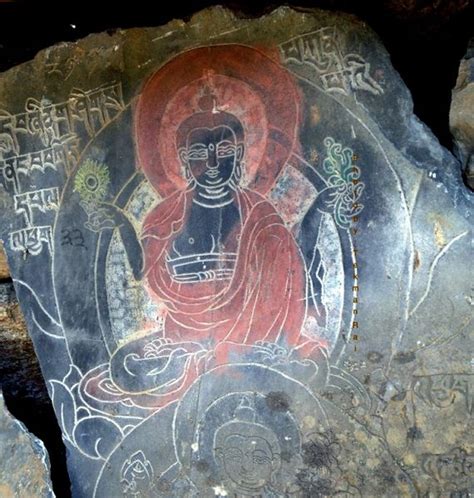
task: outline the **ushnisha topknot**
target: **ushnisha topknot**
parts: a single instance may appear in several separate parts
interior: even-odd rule
[[[177,131],[176,138],[176,144],[178,148],[185,147],[187,138],[190,132],[195,129],[206,128],[212,129],[221,126],[225,126],[233,130],[238,142],[243,141],[244,137],[244,129],[242,123],[235,115],[225,111],[219,110],[219,104],[215,95],[209,87],[206,87],[202,95],[198,100],[198,108],[197,112],[193,114],[181,123]]]

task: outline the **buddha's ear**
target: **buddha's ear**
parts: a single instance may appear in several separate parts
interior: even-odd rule
[[[237,161],[241,161],[243,159],[244,153],[244,147],[243,143],[238,143],[236,146],[236,159]]]
[[[272,467],[273,471],[274,471],[278,470],[281,465],[281,459],[280,454],[276,453],[272,455]]]
[[[178,154],[181,162],[183,166],[187,166],[188,162],[188,156],[186,147],[180,147],[178,150]]]
[[[222,449],[218,447],[214,449],[215,457],[216,455],[216,460],[222,465],[224,461],[224,453]]]

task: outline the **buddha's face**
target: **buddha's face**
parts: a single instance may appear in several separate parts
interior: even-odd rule
[[[263,437],[247,436],[239,434],[234,434],[226,437],[222,446],[219,450],[218,455],[220,463],[227,476],[231,481],[237,491],[245,495],[251,496],[263,488],[270,482],[272,474],[279,466],[279,456],[273,454],[270,444]]]
[[[122,482],[124,494],[130,493],[134,496],[148,495],[152,481],[153,471],[150,463],[146,458],[142,451],[138,451],[127,460],[122,468]]]
[[[187,137],[186,146],[180,149],[180,159],[198,186],[212,190],[219,190],[228,185],[232,179],[237,166],[239,165],[243,155],[243,145],[238,142],[235,132],[231,127],[222,125],[214,128],[197,128],[190,131]]]

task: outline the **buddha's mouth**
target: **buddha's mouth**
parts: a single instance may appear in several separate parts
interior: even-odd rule
[[[219,170],[217,169],[207,169],[205,173],[205,175],[213,179],[219,176]]]
[[[242,491],[247,492],[254,492],[262,488],[263,484],[261,480],[257,479],[253,480],[243,480],[241,477],[237,483],[239,487]]]

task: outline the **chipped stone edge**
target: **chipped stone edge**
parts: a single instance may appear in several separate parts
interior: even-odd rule
[[[42,440],[28,430],[24,423],[15,417],[9,410],[7,406],[1,388],[0,390],[0,406],[3,406],[5,415],[16,425],[18,426],[21,432],[25,433],[30,440],[34,451],[37,456],[40,452],[42,454],[41,461],[45,470],[46,483],[50,491],[44,498],[55,498],[55,496],[51,479],[51,468],[49,454]]]

